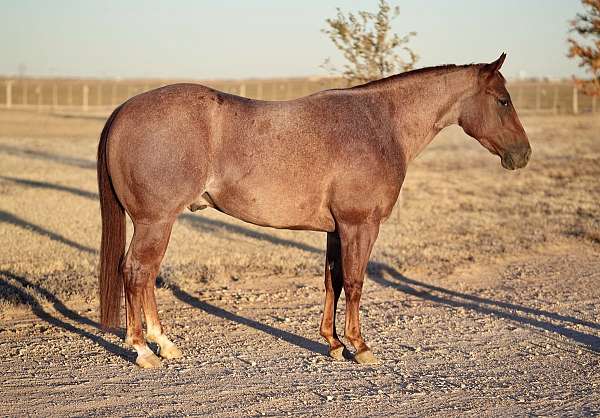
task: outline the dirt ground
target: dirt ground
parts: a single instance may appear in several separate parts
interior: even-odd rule
[[[324,234],[258,228],[211,210],[183,214],[175,227],[158,282],[159,308],[167,332],[186,354],[182,360],[163,361],[161,369],[141,370],[134,365],[134,354],[118,336],[100,332],[97,321],[96,278],[100,226],[95,169],[97,138],[103,124],[103,115],[86,116],[0,111],[0,379],[1,415],[91,415],[332,416],[512,416],[516,415],[573,416],[600,415],[600,119],[587,116],[530,116],[522,118],[534,151],[529,167],[513,173],[502,169],[498,160],[457,128],[446,129],[412,165],[392,218],[383,226],[369,266],[361,312],[364,335],[383,364],[374,367],[330,360],[318,331],[323,299]],[[338,320],[338,330],[343,330],[343,311]]]

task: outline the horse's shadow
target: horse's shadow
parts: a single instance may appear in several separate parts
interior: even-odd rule
[[[280,329],[253,319],[247,318],[201,300],[183,290],[177,284],[169,283],[168,286],[174,296],[181,301],[208,314],[258,330],[274,337],[285,341],[300,348],[319,354],[327,354],[328,350],[326,345],[317,342],[291,332]]]
[[[89,326],[97,330],[99,334],[107,331],[98,322],[83,316],[69,308],[58,298],[43,286],[34,283],[21,276],[5,270],[0,270],[0,299],[11,299],[30,306],[32,312],[41,320],[52,326],[81,336],[99,345],[109,352],[130,362],[134,362],[134,353],[121,345],[114,344],[96,333],[74,325],[47,312],[42,305],[32,293],[41,296],[51,303],[54,309],[64,317],[77,324]],[[255,329],[299,347],[318,354],[327,354],[327,346],[301,336],[228,311],[224,309],[203,301],[181,289],[178,285],[170,283],[169,288],[174,297],[184,302],[211,315]],[[118,329],[116,333],[119,337],[123,337],[123,331]]]
[[[482,297],[452,290],[411,279],[403,275],[395,269],[385,264],[373,261],[369,266],[369,277],[378,284],[393,288],[406,294],[439,304],[456,308],[464,308],[478,313],[508,320],[536,329],[560,335],[567,338],[596,353],[600,353],[600,336],[575,330],[566,326],[568,324],[584,326],[596,330],[600,330],[600,324],[570,316],[548,311]],[[545,318],[555,321],[553,322],[544,319]]]
[[[52,293],[42,286],[34,283],[21,276],[5,270],[0,270],[0,298],[18,299],[19,302],[24,303],[30,306],[32,312],[41,320],[52,326],[81,336],[102,347],[109,352],[122,358],[128,361],[133,361],[130,352],[121,346],[113,343],[95,333],[86,330],[71,323],[54,316],[47,312],[39,301],[30,293],[35,293],[49,301],[57,312],[66,318],[77,324],[91,326],[101,333],[102,329],[99,323],[83,316],[69,308],[59,299]]]

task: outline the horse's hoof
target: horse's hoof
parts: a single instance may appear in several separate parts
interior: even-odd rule
[[[178,359],[183,357],[182,351],[174,344],[170,344],[163,348],[163,347],[160,348],[159,353],[160,356],[165,359]]]
[[[346,347],[343,346],[329,350],[329,354],[332,359],[336,361],[341,361],[345,360],[344,352],[345,348]]]
[[[376,364],[380,364],[380,362],[374,355],[371,350],[366,350],[362,352],[360,352],[355,354],[354,358],[357,363],[362,364],[369,364],[373,365]]]
[[[146,354],[142,356],[138,355],[136,359],[136,364],[140,367],[146,369],[153,368],[157,368],[161,366],[161,362],[159,358],[155,355],[152,353],[148,354]]]

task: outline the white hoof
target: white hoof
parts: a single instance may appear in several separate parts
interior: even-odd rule
[[[365,350],[365,351],[355,354],[354,358],[357,363],[362,364],[380,364],[380,362],[373,354],[371,350]]]
[[[136,364],[140,367],[145,369],[156,368],[157,368],[161,366],[161,362],[159,358],[155,355],[152,353],[148,353],[150,354],[138,355],[136,359]]]
[[[178,359],[183,357],[183,355],[181,351],[175,344],[171,343],[165,346],[160,346],[159,354],[162,358],[167,359]]]

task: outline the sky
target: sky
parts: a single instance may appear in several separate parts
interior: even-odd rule
[[[344,61],[325,34],[321,32],[326,18],[335,16],[336,6],[345,11],[376,10],[378,0],[299,0],[170,0],[115,0],[93,1],[65,0],[0,0],[0,73],[5,75],[140,78],[180,78],[203,79],[288,77],[327,74],[320,66],[328,56],[337,65]],[[417,67],[454,63],[459,64],[494,61],[504,50],[508,55],[502,71],[506,77],[529,76],[566,77],[583,74],[576,63],[566,57],[569,20],[582,10],[580,0],[392,0],[391,4],[400,6],[401,14],[392,27],[396,33],[418,32],[409,45],[420,57]]]

